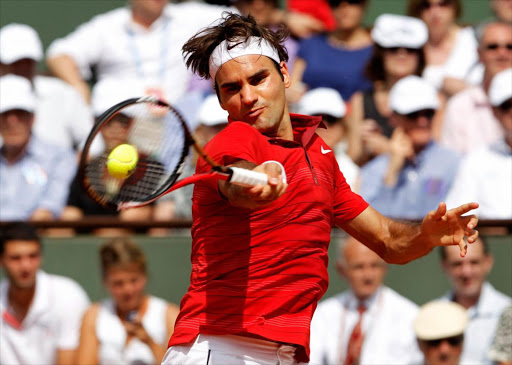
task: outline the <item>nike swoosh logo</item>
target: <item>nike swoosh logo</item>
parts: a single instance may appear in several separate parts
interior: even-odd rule
[[[332,150],[328,149],[324,149],[323,145],[322,147],[321,145],[321,152],[322,154],[326,154],[330,152],[332,152]]]

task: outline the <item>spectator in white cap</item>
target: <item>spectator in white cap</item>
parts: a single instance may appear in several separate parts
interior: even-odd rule
[[[146,220],[151,217],[153,209],[152,205],[138,208],[119,211],[113,208],[104,207],[91,198],[81,187],[78,173],[72,182],[66,206],[62,215],[62,220],[80,220],[87,216],[115,216],[124,221],[135,221]],[[114,105],[127,99],[144,96],[144,86],[137,79],[119,79],[107,78],[95,84],[92,94],[92,108],[95,118],[98,118],[101,114]],[[99,151],[97,159],[98,163],[104,163],[104,156],[117,146],[126,142],[127,135],[133,122],[129,115],[119,113],[101,129],[104,145],[94,147]],[[95,235],[105,235],[109,236],[131,232],[124,229],[103,228],[94,230]]]
[[[317,128],[316,133],[334,150],[339,167],[351,188],[356,191],[355,184],[359,172],[359,168],[350,158],[346,153],[346,144],[348,131],[345,118],[347,109],[344,101],[337,90],[328,88],[317,88],[307,92],[300,100],[297,105],[297,112],[304,115],[321,116],[326,128]]]
[[[464,307],[456,303],[447,301],[432,301],[422,306],[414,322],[414,329],[420,348],[424,355],[424,365],[458,365],[464,343],[464,332],[468,323],[468,316]]]
[[[447,204],[453,206],[458,202],[468,197],[476,198],[480,205],[478,212],[482,218],[493,219],[512,219],[512,171],[512,67],[496,74],[490,85],[488,96],[495,116],[501,126],[503,137],[495,142],[479,148],[467,154],[463,159],[452,188],[447,196]],[[478,175],[473,172],[478,169]]]
[[[450,98],[447,103],[442,128],[441,143],[463,153],[472,151],[502,138],[503,134],[502,127],[494,115],[488,94],[491,81],[497,73],[512,66],[512,28],[510,24],[499,22],[491,22],[479,28],[477,35],[479,43],[478,48],[479,59],[483,67],[483,78],[478,84],[467,88]]]
[[[48,144],[32,134],[32,128],[37,100],[30,82],[25,78],[14,75],[0,76],[0,135],[4,141],[0,151],[0,221],[13,220],[47,220],[59,217],[66,201],[69,185],[75,173],[77,163],[76,158],[72,151],[61,147]]]
[[[471,69],[478,61],[477,44],[472,27],[463,27],[457,24],[457,20],[462,14],[463,0],[408,0],[408,6],[407,15],[422,19],[427,26],[429,34],[428,40],[425,46],[426,59],[427,63],[423,76],[439,90],[449,97],[462,90],[468,85],[467,79]]]
[[[415,75],[421,75],[425,66],[425,59],[423,47],[428,37],[428,32],[426,26],[421,20],[406,16],[391,14],[383,14],[376,18],[371,34],[375,44],[373,54],[366,67],[365,71],[367,76],[372,82],[371,90],[358,92],[350,99],[351,111],[348,120],[350,127],[348,154],[357,164],[362,165],[372,158],[389,150],[389,142],[393,129],[389,119],[391,112],[388,104],[389,92],[395,83],[406,76]]]
[[[361,194],[372,206],[383,214],[397,218],[418,219],[422,217],[429,211],[436,208],[445,198],[448,191],[452,184],[460,158],[456,152],[441,146],[433,140],[432,125],[434,115],[440,104],[437,92],[433,86],[419,76],[409,76],[397,82],[390,92],[389,101],[389,106],[392,111],[391,121],[396,127],[391,137],[389,152],[378,157],[366,164],[361,171]]]
[[[43,48],[39,37],[36,31],[28,25],[12,23],[0,28],[0,75],[13,74],[27,78],[33,85],[37,99],[33,133],[45,141],[68,148],[78,149],[87,136],[93,124],[93,119],[89,107],[75,90],[67,84],[56,78],[39,75],[37,71],[38,63],[43,59]]]
[[[203,146],[207,143],[227,126],[228,122],[228,113],[220,106],[219,101],[216,95],[210,95],[205,98],[200,107],[197,116],[197,126],[194,131],[194,135],[199,144]],[[193,185],[191,185],[172,192],[158,200],[155,206],[154,214],[153,218],[157,221],[168,221],[171,219],[192,219],[192,201]],[[196,151],[185,167],[184,176],[191,175],[195,172],[197,157]],[[152,229],[150,233],[154,235],[162,235],[168,233],[168,230],[162,229]]]

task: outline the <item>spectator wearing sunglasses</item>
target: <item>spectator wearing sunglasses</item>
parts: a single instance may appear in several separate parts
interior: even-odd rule
[[[512,66],[512,25],[501,22],[492,22],[479,29],[478,37],[479,41],[478,53],[480,61],[483,66],[483,78],[480,84],[466,89],[453,96],[447,103],[441,134],[441,143],[463,153],[471,151],[503,138],[503,131],[499,122],[495,117],[487,95],[491,81],[497,73]]]
[[[377,210],[384,215],[396,218],[413,219],[418,219],[422,217],[429,211],[436,208],[440,202],[444,201],[446,194],[451,186],[460,160],[458,153],[440,145],[433,140],[432,127],[434,116],[440,105],[438,94],[434,87],[422,78],[414,75],[403,78],[390,90],[389,106],[392,111],[390,120],[396,127],[391,137],[389,152],[376,157],[361,169],[361,195]]]
[[[332,88],[338,91],[344,100],[348,100],[357,91],[371,89],[371,84],[364,74],[364,66],[372,55],[373,43],[368,31],[362,24],[368,0],[328,0],[337,23],[336,29],[328,33],[311,37],[301,41],[291,76],[291,86],[287,91],[287,99],[292,103],[297,102],[307,90],[322,87]]]
[[[376,19],[371,35],[375,43],[375,48],[365,70],[367,77],[373,82],[372,90],[358,92],[350,99],[351,113],[347,119],[350,126],[349,144],[347,154],[361,166],[374,157],[389,150],[389,139],[393,131],[393,127],[390,123],[389,118],[392,112],[389,108],[389,91],[398,80],[410,75],[421,75],[425,66],[425,57],[422,47],[428,39],[427,27],[421,20],[406,16],[390,14],[383,14]]]
[[[464,28],[458,25],[456,21],[462,13],[462,0],[408,0],[408,15],[422,19],[427,25],[430,37],[424,47],[427,65],[422,75],[439,90],[443,91],[449,97],[467,87],[467,79],[470,69],[478,62],[477,45],[473,29],[469,27]]]
[[[491,219],[512,219],[512,192],[510,188],[512,183],[512,67],[498,73],[492,80],[489,90],[489,100],[494,114],[501,126],[504,137],[497,141],[467,154],[462,161],[453,185],[447,197],[447,205],[453,207],[457,202],[470,197],[478,200],[480,207],[477,211],[482,218]]]
[[[445,301],[432,301],[422,306],[414,322],[414,329],[420,348],[424,355],[424,365],[458,365],[461,355],[464,343],[464,332],[467,326],[468,320],[468,316],[464,308],[457,303]]]

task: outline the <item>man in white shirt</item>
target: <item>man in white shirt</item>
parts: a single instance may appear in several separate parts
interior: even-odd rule
[[[512,103],[512,67],[498,73],[493,79],[489,91],[489,97],[493,112],[498,120],[504,136],[499,140],[468,153],[462,160],[451,189],[448,194],[446,202],[448,206],[455,206],[459,202],[469,198],[479,202],[477,213],[480,217],[487,219],[512,219]]]
[[[187,91],[191,75],[182,58],[181,48],[190,37],[202,28],[209,25],[221,16],[227,7],[191,2],[176,4],[168,3],[168,0],[129,0],[129,7],[122,7],[96,16],[65,37],[54,41],[47,50],[47,63],[51,72],[76,88],[88,102],[90,98],[90,91],[86,80],[91,79],[93,67],[98,81],[107,77],[122,78],[137,76],[151,92],[172,103],[176,102]]]
[[[85,292],[74,280],[60,276],[48,274],[40,270],[42,255],[41,241],[33,227],[25,223],[16,223],[3,228],[0,244],[0,262],[7,277],[0,283],[0,363],[12,365],[54,365],[74,364],[75,351],[78,343],[81,317],[89,304],[89,300]]]
[[[494,115],[487,95],[492,78],[499,72],[512,66],[512,29],[510,24],[499,22],[492,22],[483,27],[479,36],[478,52],[480,61],[484,67],[484,75],[481,83],[463,90],[455,95],[447,102],[441,135],[441,144],[463,153],[473,150],[502,138],[503,133],[499,123]]]
[[[78,149],[89,133],[93,124],[93,116],[88,106],[76,91],[76,90],[58,78],[37,75],[37,64],[42,60],[43,54],[42,44],[36,31],[28,25],[12,23],[0,28],[0,75],[13,74],[26,78],[32,83],[37,99],[37,104],[33,129],[35,135],[49,143],[65,147],[69,149]]]
[[[340,241],[339,252],[336,266],[340,275],[346,280],[351,288],[338,295],[320,302],[312,319],[310,343],[311,349],[310,360],[312,364],[350,364],[354,363],[369,364],[418,364],[422,359],[413,330],[413,322],[418,310],[417,305],[386,286],[382,285],[387,269],[385,262],[371,250],[350,236],[348,239]],[[353,340],[360,317],[360,324],[362,344]],[[351,347],[361,349],[358,355]]]
[[[492,363],[488,357],[488,353],[495,333],[499,317],[506,306],[511,303],[511,298],[496,290],[486,279],[493,266],[493,258],[489,251],[488,244],[481,237],[469,247],[466,257],[462,258],[457,250],[453,250],[449,247],[440,248],[442,268],[447,275],[452,285],[452,290],[442,298],[453,301],[461,305],[466,309],[469,316],[469,322],[464,334],[464,346],[461,358],[461,363],[483,365]]]

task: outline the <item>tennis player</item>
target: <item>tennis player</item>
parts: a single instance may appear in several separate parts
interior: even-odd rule
[[[460,245],[462,256],[466,251],[463,239],[466,235],[470,244],[478,237],[476,216],[461,216],[479,206],[473,202],[450,210],[442,202],[418,224],[396,222],[381,215],[350,189],[338,167],[333,151],[314,131],[324,127],[321,118],[290,114],[285,99],[285,89],[290,86],[286,49],[281,45],[287,34],[282,30],[275,33],[257,25],[255,19],[227,13],[217,24],[203,30],[190,39],[183,48],[187,66],[202,77],[213,79],[220,104],[229,114],[227,127],[206,146],[207,153],[222,164],[248,168],[268,173],[270,184],[245,189],[225,182],[201,182],[196,184],[193,197],[192,267],[190,288],[181,303],[180,313],[163,364],[295,364],[309,361],[310,322],[318,301],[328,287],[327,254],[332,226],[338,226],[373,250],[389,263],[404,263],[427,254],[437,245]],[[207,171],[211,168],[200,160],[196,169],[198,173]]]

